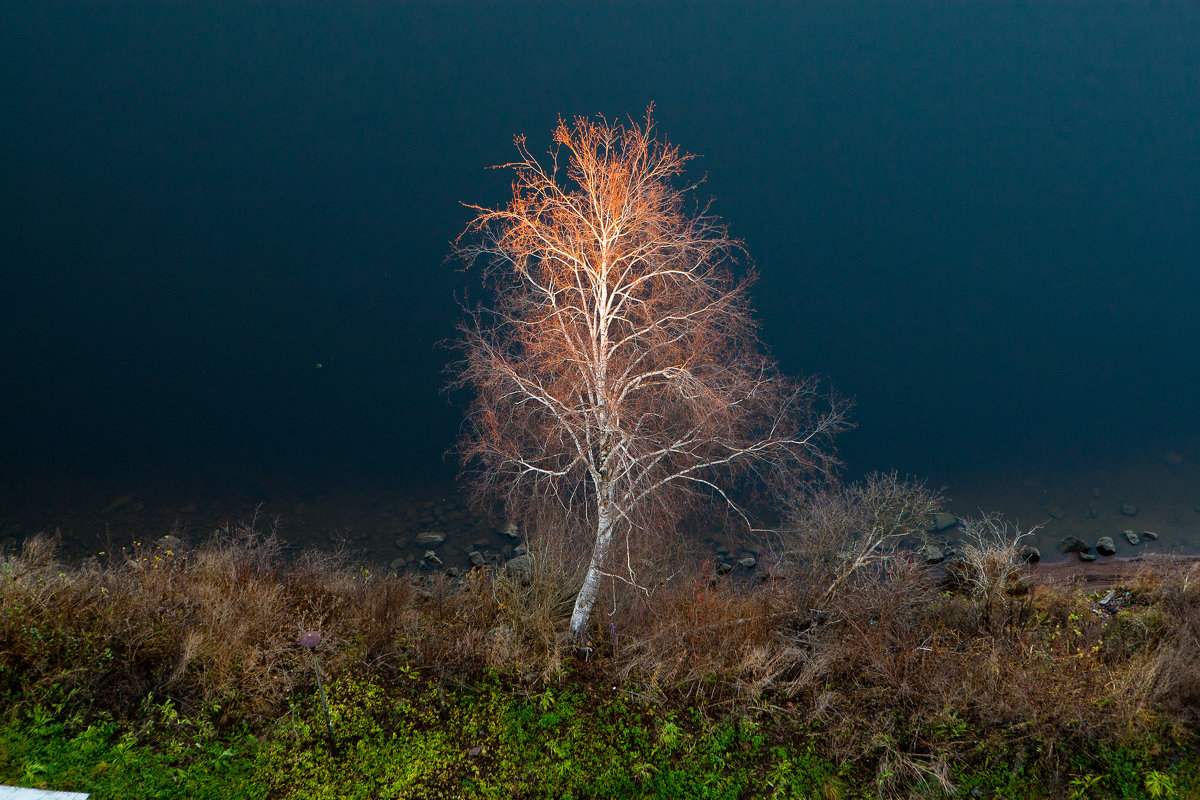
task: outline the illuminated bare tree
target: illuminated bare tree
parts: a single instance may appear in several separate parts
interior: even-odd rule
[[[573,643],[582,642],[603,575],[612,575],[613,543],[667,528],[701,501],[718,501],[748,525],[751,521],[733,491],[750,483],[775,491],[794,490],[831,466],[829,436],[845,426],[845,403],[819,395],[816,381],[788,381],[762,352],[746,294],[752,275],[736,280],[729,267],[738,245],[706,208],[689,214],[684,205],[694,186],[674,186],[691,157],[657,138],[649,111],[643,125],[584,119],[558,123],[545,164],[530,154],[523,136],[516,139],[519,159],[502,167],[514,170],[512,200],[503,208],[470,207],[478,214],[456,242],[456,252],[470,264],[483,258],[496,295],[494,306],[469,310],[459,342],[464,358],[454,385],[475,390],[460,450],[479,498],[503,497],[513,518],[552,502],[593,539],[590,564],[577,596],[568,632]],[[626,557],[621,578],[637,585],[632,564]]]

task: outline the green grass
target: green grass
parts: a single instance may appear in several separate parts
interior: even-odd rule
[[[39,705],[6,717],[0,732],[0,782],[31,787],[90,792],[96,800],[147,798],[285,798],[398,800],[408,798],[871,798],[889,795],[889,780],[884,741],[878,758],[834,764],[832,742],[822,740],[820,729],[776,712],[717,716],[640,701],[625,687],[566,680],[561,688],[530,691],[491,675],[468,685],[441,683],[409,670],[392,679],[341,677],[328,685],[338,753],[331,755],[321,708],[314,694],[302,697],[280,718],[251,730],[218,733],[207,717],[183,718],[169,703],[147,704],[140,724],[94,719]],[[1040,798],[1195,798],[1200,790],[1200,758],[1185,740],[1174,744],[1166,731],[1161,738],[1123,746],[1102,745],[1069,753],[1061,775],[1047,768],[1049,744],[1018,739],[986,741],[950,766],[954,794],[947,796],[934,780],[914,774],[898,796]],[[949,715],[941,734],[947,743],[976,735]]]

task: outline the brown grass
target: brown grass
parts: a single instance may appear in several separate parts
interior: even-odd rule
[[[768,709],[819,725],[842,759],[875,764],[882,775],[940,781],[951,754],[974,744],[953,738],[960,723],[1017,752],[1049,741],[1090,747],[1097,738],[1132,736],[1147,726],[1170,725],[1192,737],[1200,711],[1200,573],[1141,573],[1116,590],[1108,605],[1063,583],[1040,584],[1024,594],[1014,590],[1013,536],[980,537],[956,576],[919,567],[894,546],[893,534],[920,528],[914,510],[930,505],[924,489],[888,481],[818,500],[798,519],[796,539],[772,542],[768,570],[717,577],[711,563],[639,564],[639,586],[608,586],[594,615],[590,651],[571,679],[621,682],[661,701],[739,710]],[[466,681],[490,668],[522,684],[565,681],[565,667],[584,657],[566,647],[566,625],[581,570],[571,551],[546,539],[531,542],[535,570],[528,580],[497,570],[476,570],[457,584],[440,577],[381,577],[347,565],[339,556],[312,552],[285,563],[275,537],[246,527],[228,529],[199,549],[140,545],[102,561],[68,567],[55,560],[53,539],[32,538],[20,554],[0,561],[0,678],[13,679],[21,702],[72,689],[78,702],[130,716],[146,701],[172,700],[184,711],[219,708],[224,719],[274,715],[286,707],[288,696],[313,682],[311,661],[296,639],[306,628],[322,631],[322,665],[329,673],[364,670],[383,675],[408,665],[444,679]],[[801,539],[825,535],[823,550]]]

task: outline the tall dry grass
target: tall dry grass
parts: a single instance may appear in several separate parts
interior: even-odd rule
[[[1108,607],[1066,585],[1045,585],[1023,595],[1010,592],[1024,567],[1015,556],[1020,533],[996,520],[967,524],[967,560],[942,573],[917,565],[898,544],[904,538],[920,537],[937,495],[892,476],[877,476],[859,486],[826,490],[792,513],[791,532],[763,543],[763,569],[718,576],[711,562],[652,559],[649,552],[630,553],[637,585],[613,577],[597,605],[587,652],[567,648],[566,628],[583,561],[563,537],[531,537],[531,574],[479,568],[457,583],[438,576],[404,577],[371,574],[335,555],[312,552],[285,561],[276,538],[249,525],[225,530],[195,550],[169,539],[73,567],[57,560],[52,539],[36,538],[0,563],[0,673],[24,703],[64,689],[92,707],[133,715],[147,699],[170,700],[186,711],[213,710],[225,719],[275,715],[285,708],[289,695],[313,682],[311,662],[296,640],[306,628],[322,631],[322,666],[330,672],[369,671],[382,676],[409,665],[446,680],[466,680],[493,669],[522,685],[569,680],[617,681],[661,702],[766,710],[819,726],[843,760],[875,764],[887,780],[940,781],[957,744],[951,732],[960,724],[1032,755],[1041,742],[1075,742],[1084,747],[1157,724],[1173,724],[1190,736],[1200,719],[1200,575],[1139,576]]]

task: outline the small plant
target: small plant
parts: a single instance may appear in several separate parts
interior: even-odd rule
[[[1072,778],[1069,783],[1070,788],[1068,794],[1069,800],[1082,800],[1087,797],[1091,789],[1103,779],[1103,775],[1083,775]]]
[[[1159,798],[1168,798],[1174,796],[1176,787],[1173,779],[1165,773],[1156,770],[1152,770],[1145,775],[1143,782],[1148,796],[1156,800]]]

